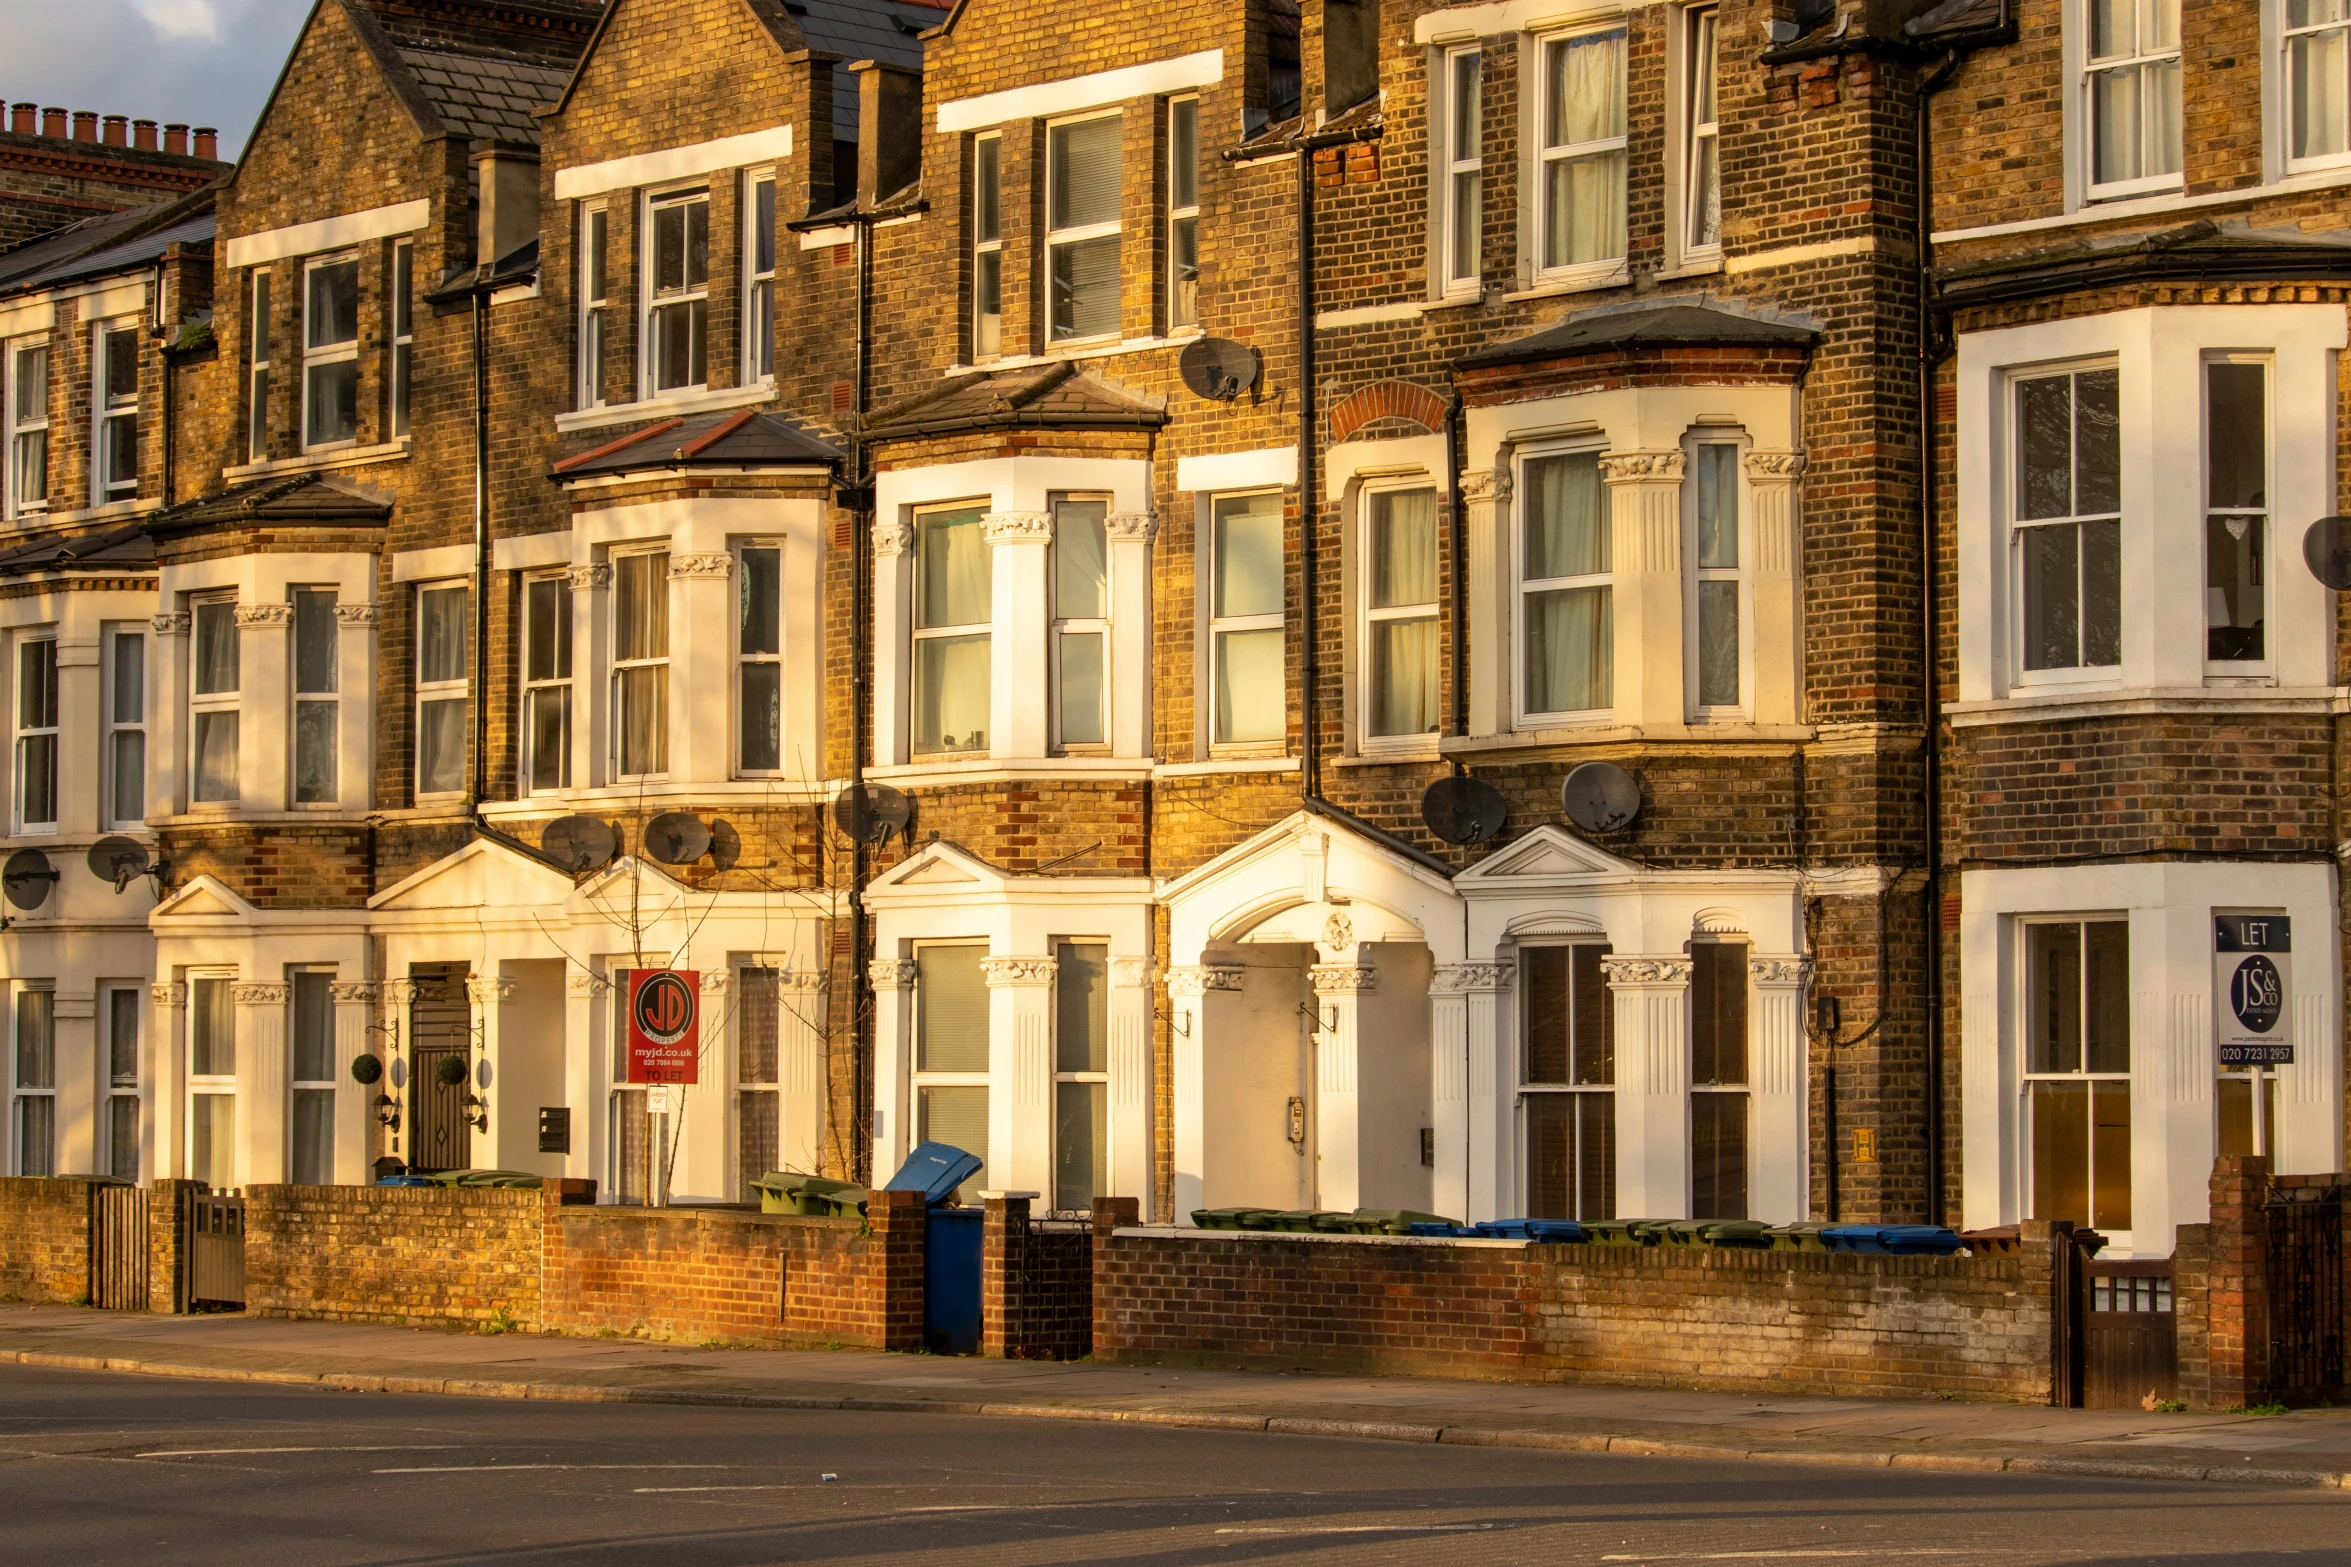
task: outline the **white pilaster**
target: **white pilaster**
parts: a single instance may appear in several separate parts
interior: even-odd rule
[[[1517,1074],[1510,1060],[1510,1032],[1500,1026],[1502,1001],[1510,992],[1514,972],[1510,964],[1469,963],[1438,966],[1431,986],[1437,1059],[1436,1146],[1436,1210],[1475,1222],[1518,1211],[1513,1110]]]
[[[778,973],[779,1049],[778,1069],[781,1098],[778,1132],[778,1157],[781,1169],[818,1172],[824,1145],[828,1106],[824,1027],[828,980],[823,972],[785,969]]]
[[[1196,965],[1171,968],[1167,978],[1171,1009],[1173,1101],[1173,1223],[1189,1224],[1192,1211],[1204,1205],[1205,1156],[1205,1033],[1208,1017],[1207,997],[1216,992],[1241,992],[1245,971],[1237,965]]]
[[[288,1099],[290,1079],[286,1026],[290,989],[286,983],[240,983],[235,986],[237,1049],[237,1115],[238,1145],[235,1166],[239,1186],[283,1184],[288,1178]]]
[[[1005,956],[983,959],[983,969],[990,992],[990,1069],[988,1178],[997,1188],[1053,1191],[1052,1135],[1053,1051],[1052,1007],[1057,960],[1044,956]]]
[[[1690,1201],[1688,1142],[1688,992],[1692,966],[1687,957],[1609,957],[1602,960],[1616,1009],[1616,1120],[1618,1140],[1617,1212],[1629,1218],[1672,1219],[1688,1217]]]
[[[731,667],[736,618],[730,596],[732,555],[722,552],[672,555],[669,563],[671,677],[669,775],[674,780],[721,781],[731,776],[729,749],[734,730],[729,709],[733,686]]]
[[[1796,1223],[1808,1217],[1809,1148],[1806,1125],[1808,1075],[1803,1001],[1811,963],[1794,955],[1749,959],[1750,1183],[1749,1217],[1775,1224]]]
[[[329,988],[334,1005],[336,1046],[335,1053],[336,1107],[334,1121],[335,1153],[333,1178],[337,1184],[367,1184],[373,1178],[368,1145],[376,1095],[390,1093],[390,1084],[382,1078],[374,1085],[361,1085],[352,1078],[352,1064],[360,1054],[385,1055],[375,1044],[371,1029],[380,988],[369,981],[333,981]]]
[[[1468,599],[1472,621],[1487,633],[1471,637],[1468,650],[1470,695],[1469,734],[1482,736],[1505,732],[1511,725],[1512,616],[1509,603],[1509,558],[1513,484],[1511,469],[1506,467],[1468,472],[1459,477],[1456,503],[1466,507],[1464,530],[1467,538]]]
[[[101,828],[102,724],[88,723],[75,726],[70,725],[61,733],[57,759],[57,829],[64,834],[95,833]],[[56,650],[59,712],[63,714],[99,714],[103,697],[100,661],[101,638],[95,635],[73,636],[59,635]],[[61,1170],[93,1168],[87,1162],[66,1162],[69,1140],[61,1136],[58,1146]]]
[[[143,1118],[151,1143],[148,1169],[154,1177],[185,1177],[186,1143],[184,1130],[187,1114],[185,1064],[188,987],[183,982],[161,982],[150,985],[150,1009],[142,1076],[147,1095]]]
[[[375,728],[376,650],[379,611],[373,602],[337,604],[337,646],[339,799],[345,809],[365,809],[375,804],[372,741]],[[338,1129],[338,1148],[343,1144]]]
[[[1680,494],[1686,459],[1680,450],[1611,453],[1600,458],[1610,497],[1614,579],[1612,601],[1615,636],[1613,708],[1620,722],[1674,724],[1684,722],[1684,646]]]
[[[69,991],[61,988],[53,993],[53,1081],[55,1085],[54,1168],[57,1172],[95,1171],[101,1168],[96,1129],[105,1094],[95,1023],[96,998],[92,990]]]
[[[149,622],[155,641],[148,671],[147,811],[150,820],[187,809],[184,760],[189,743],[187,709],[190,614],[183,610],[155,614]],[[158,1163],[158,1171],[171,1168]]]
[[[912,1060],[913,991],[917,970],[914,959],[884,958],[869,962],[868,975],[873,992],[875,1049],[872,1170],[883,1180],[900,1166],[913,1146],[911,1078]]]
[[[289,751],[291,604],[285,603],[239,604],[233,613],[239,630],[240,772],[240,802],[249,811],[283,811],[289,806],[291,773]]]
[[[1376,970],[1351,961],[1313,965],[1310,972],[1317,1013],[1315,1133],[1316,1161],[1315,1207],[1347,1212],[1360,1205],[1364,1171],[1360,1121],[1360,1072],[1359,1027],[1362,998],[1374,991]]]
[[[466,979],[473,1033],[479,1051],[474,1061],[467,1091],[484,1100],[505,1092],[502,1050],[502,1005],[514,997],[514,982],[496,974],[475,974]],[[484,1116],[485,1126],[472,1132],[470,1161],[474,1168],[505,1169],[528,1150],[505,1147],[498,1116]],[[485,966],[495,967],[497,960],[492,957]]]
[[[1108,1012],[1109,1038],[1108,1133],[1110,1141],[1108,1195],[1137,1197],[1146,1218],[1150,1216],[1153,1194],[1151,1159],[1151,962],[1147,958],[1112,958]]]
[[[1109,675],[1111,753],[1118,757],[1141,758],[1151,755],[1151,589],[1152,545],[1159,525],[1155,512],[1112,512],[1107,519],[1111,629]],[[1114,1166],[1114,1189],[1121,1195],[1134,1194],[1118,1181]]]
[[[1751,570],[1754,664],[1753,711],[1758,724],[1793,724],[1799,721],[1798,696],[1801,654],[1799,618],[1800,536],[1798,528],[1798,480],[1806,458],[1800,452],[1749,450],[1744,459],[1752,510],[1754,560]]]
[[[597,1180],[606,1201],[612,1200],[608,1170],[608,1117],[605,1109],[611,1088],[610,1050],[607,1041],[611,1008],[611,984],[603,975],[572,967],[566,975],[565,1078],[564,1101],[570,1111],[570,1153],[565,1157],[564,1172],[567,1177]],[[580,712],[575,700],[575,726]]]
[[[609,668],[610,631],[608,603],[611,569],[607,561],[571,567],[573,629],[572,642],[572,779],[583,788],[610,782],[610,704],[595,671]],[[590,1112],[583,1106],[574,1104],[574,1135],[575,1157],[580,1146],[579,1117]],[[599,1109],[592,1117],[599,1125],[604,1119]]]
[[[870,537],[873,554],[873,644],[875,651],[873,726],[875,763],[885,766],[906,763],[910,752],[910,635],[912,623],[911,591],[913,528],[908,520],[893,515],[880,518],[872,525]],[[896,1169],[895,1162],[883,1166],[877,1157],[876,1168]]]
[[[991,689],[989,751],[996,758],[1045,756],[1049,739],[1050,667],[1047,653],[1052,517],[1046,512],[988,512],[983,519],[983,534],[992,551]],[[1051,1190],[1031,1180],[991,1173],[999,1186]]]

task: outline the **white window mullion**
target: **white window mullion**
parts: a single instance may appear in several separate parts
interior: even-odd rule
[[[1002,352],[1002,136],[992,133],[974,137],[972,176],[972,356],[976,361],[995,357]]]
[[[739,551],[736,693],[737,703],[737,769],[746,776],[779,775],[784,769],[783,716],[782,586],[783,546],[778,542],[757,541],[744,544]]]
[[[1544,277],[1572,279],[1614,273],[1626,257],[1627,88],[1626,29],[1619,27],[1546,40],[1542,49],[1544,100],[1541,110],[1540,193],[1541,230],[1539,267]]]
[[[744,347],[742,373],[745,383],[773,380],[774,368],[776,280],[777,193],[778,185],[774,169],[750,172],[743,206],[747,228],[742,249]]]
[[[640,335],[642,368],[640,379],[644,396],[701,390],[707,382],[707,300],[710,202],[706,189],[650,200],[641,275],[651,285],[641,291],[644,301]]]
[[[147,747],[147,635],[144,631],[117,629],[107,633],[104,676],[105,740],[103,760],[107,825],[116,828],[139,827],[144,820]]]
[[[1109,739],[1110,643],[1110,585],[1107,530],[1108,498],[1053,497],[1051,665],[1053,741],[1061,750],[1089,750],[1105,746]]]
[[[302,445],[307,451],[356,443],[359,427],[358,362],[359,262],[354,256],[314,259],[304,270]]]
[[[136,498],[139,484],[139,418],[140,336],[135,319],[99,324],[92,338],[92,505]]]
[[[7,515],[12,519],[38,514],[46,509],[49,496],[48,478],[50,382],[50,350],[46,339],[22,339],[6,345],[5,382],[0,385],[0,394],[5,396],[9,448],[6,473]]]
[[[1121,330],[1121,286],[1122,118],[1115,112],[1048,127],[1046,277],[1048,341],[1054,345],[1115,338]]]
[[[57,639],[53,631],[17,640],[17,679],[14,705],[16,798],[16,828],[18,832],[51,833],[58,828],[59,704]]]
[[[1441,202],[1442,285],[1445,292],[1476,292],[1482,284],[1482,55],[1476,47],[1452,51],[1443,56],[1445,124]]]
[[[641,552],[612,556],[611,701],[613,774],[622,779],[653,777],[667,774],[670,715],[669,625],[669,555],[667,551]]]
[[[1286,533],[1281,492],[1217,496],[1211,500],[1208,685],[1210,746],[1280,747],[1287,739],[1286,632]]]
[[[519,772],[526,792],[560,791],[571,787],[572,716],[572,586],[567,573],[529,578],[524,584],[522,761]]]
[[[606,344],[609,300],[608,250],[609,216],[604,204],[583,205],[578,214],[579,258],[577,343],[577,407],[587,409],[604,406],[606,399]]]
[[[2086,184],[2091,199],[2104,200],[2178,187],[2182,168],[2182,116],[2179,0],[2083,0],[2086,29],[2082,91],[2085,120]]]

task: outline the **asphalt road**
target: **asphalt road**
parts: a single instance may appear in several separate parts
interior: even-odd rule
[[[1910,1562],[1949,1564],[2351,1562],[2351,1494],[2195,1484],[1886,1472],[1758,1462],[1732,1464],[920,1414],[761,1411],[374,1395],[11,1367],[0,1370],[0,1559],[13,1564],[325,1564],[886,1562],[921,1563],[1427,1563]]]

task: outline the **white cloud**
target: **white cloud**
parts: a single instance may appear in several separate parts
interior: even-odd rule
[[[218,16],[209,0],[139,0],[138,11],[168,39],[198,39],[218,41]]]

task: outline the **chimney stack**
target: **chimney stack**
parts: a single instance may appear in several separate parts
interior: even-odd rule
[[[128,117],[121,115],[106,115],[103,119],[103,140],[106,145],[117,147],[128,146]]]
[[[157,128],[157,121],[142,119],[133,121],[133,144],[136,149],[151,151],[158,149]]]
[[[163,151],[176,155],[185,155],[188,150],[188,126],[183,123],[171,123],[163,126]]]
[[[37,134],[37,104],[30,102],[18,102],[11,105],[9,129],[18,134]]]
[[[98,116],[95,111],[72,110],[72,135],[74,140],[94,142],[98,139]]]
[[[474,154],[477,183],[476,263],[485,270],[532,242],[539,235],[539,157],[536,150],[504,144],[494,144]]]
[[[67,112],[63,107],[43,107],[41,114],[41,135],[62,139],[68,135],[68,123]]]
[[[217,133],[215,128],[201,127],[194,130],[194,153],[197,157],[210,160],[217,160]]]
[[[861,205],[869,207],[912,184],[920,173],[921,73],[869,60],[859,60],[848,66],[858,81],[857,193]]]

